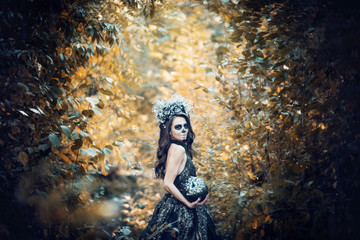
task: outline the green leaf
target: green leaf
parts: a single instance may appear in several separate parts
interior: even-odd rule
[[[81,149],[80,152],[82,155],[87,155],[85,154],[92,156],[90,157],[95,157],[96,155],[96,150],[92,148],[87,148],[89,149]]]
[[[105,95],[112,96],[113,94],[110,90],[102,88],[100,88],[99,91],[100,92]]]
[[[83,115],[90,118],[93,117],[94,113],[94,111],[92,110],[83,110],[82,113]]]
[[[108,77],[105,77],[105,80],[111,84],[113,83],[113,79]]]
[[[249,33],[245,34],[246,41],[247,40],[251,42],[256,38],[256,34],[252,33]]]
[[[91,145],[93,142],[92,138],[88,136],[87,138],[86,136],[86,139]]]
[[[241,206],[243,202],[244,200],[245,202],[245,198],[244,198],[246,195],[246,191],[241,191],[238,197],[238,205],[240,205]]]
[[[94,177],[90,175],[86,175],[86,179],[87,177],[88,181],[92,182],[96,179]]]
[[[125,227],[119,230],[121,231],[118,231],[122,233],[126,236],[128,236],[131,232],[132,231],[128,228],[125,228]]]
[[[48,137],[51,143],[56,146],[60,146],[61,142],[61,140],[55,133],[51,133]]]
[[[38,147],[39,150],[44,151],[45,151],[50,148],[50,145],[46,143],[47,144],[40,144]]]
[[[71,134],[71,130],[68,126],[62,125],[60,126],[65,135],[68,136]]]
[[[230,39],[234,42],[238,42],[240,37],[242,36],[243,32],[244,31],[240,29],[236,29],[232,34],[230,37]]]
[[[38,110],[33,108],[29,108],[31,111],[40,115],[42,113]]]
[[[98,104],[96,104],[97,107],[101,109],[103,109],[105,105],[103,101],[101,100],[99,100]]]
[[[44,192],[37,189],[35,191],[37,195],[38,195],[42,198],[45,199],[49,198],[48,197],[47,193]]]
[[[77,87],[80,88],[87,88],[92,86],[90,84],[82,83],[82,84]]]
[[[106,145],[105,147],[111,150],[113,150],[113,147],[110,145]]]
[[[27,91],[25,92],[29,92],[29,89],[27,85],[20,82],[19,82],[16,84],[22,87]]]
[[[91,109],[95,114],[97,114],[101,115],[102,114],[100,109],[95,107]]]
[[[242,53],[245,57],[249,57],[251,55],[250,51],[246,50],[248,51],[243,51]]]
[[[253,50],[252,53],[257,57],[264,58],[264,56],[262,52],[257,50]]]
[[[85,138],[89,136],[89,134],[85,132],[81,132],[79,133],[81,137]]]
[[[112,151],[108,148],[106,147],[102,149],[102,152],[107,155],[110,155]]]
[[[176,231],[175,230],[171,230],[171,236],[176,239]]]
[[[74,131],[71,135],[71,139],[77,139],[79,137],[79,133],[75,131],[75,133]]]
[[[53,61],[51,57],[47,55],[46,56],[51,62],[52,65],[53,63]]]
[[[119,146],[123,145],[123,142],[119,141],[116,140],[113,144],[114,145]]]
[[[111,237],[110,233],[103,229],[104,230],[102,230],[109,239]]]
[[[86,97],[85,99],[90,103],[93,105],[95,105],[99,103],[99,99],[96,97]]]

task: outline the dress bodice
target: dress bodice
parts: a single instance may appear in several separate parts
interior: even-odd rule
[[[184,195],[185,191],[185,184],[188,179],[192,176],[196,176],[196,170],[194,165],[189,155],[187,153],[187,158],[184,169],[182,170],[180,174],[178,174],[174,181],[174,185],[178,188],[180,192]]]
[[[157,205],[151,218],[146,228],[140,237],[141,240],[146,239],[158,240],[181,239],[196,240],[200,239],[205,240],[215,240],[219,239],[215,230],[215,226],[206,206],[204,205],[194,208],[189,208],[170,193],[166,193],[162,199]],[[171,142],[182,146],[186,149],[186,162],[183,170],[175,177],[174,184],[184,196],[185,190],[185,184],[188,178],[192,176],[196,176],[196,170],[191,158],[188,153],[188,146],[181,142],[172,140]]]

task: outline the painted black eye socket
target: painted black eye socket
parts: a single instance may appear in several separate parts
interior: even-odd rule
[[[181,130],[183,127],[186,131],[188,128],[188,124],[187,123],[183,124],[185,125],[177,124],[173,127],[177,130]]]

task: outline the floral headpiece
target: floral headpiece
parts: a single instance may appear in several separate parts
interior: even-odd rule
[[[176,114],[184,114],[190,117],[190,111],[192,108],[192,104],[184,98],[177,94],[172,96],[169,100],[165,101],[164,99],[157,99],[154,103],[154,105],[152,111],[154,112],[157,119],[160,124],[160,127],[165,128],[165,123],[169,120]]]

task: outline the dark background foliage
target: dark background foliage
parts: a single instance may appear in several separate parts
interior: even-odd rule
[[[356,205],[359,199],[359,97],[359,41],[360,33],[357,28],[360,19],[359,4],[348,1],[234,1],[224,4],[224,1],[210,1],[207,7],[224,15],[233,27],[232,40],[243,48],[242,56],[236,59],[222,62],[225,71],[219,72],[218,80],[223,84],[223,97],[218,99],[225,106],[232,111],[239,124],[235,129],[234,138],[241,143],[248,140],[250,144],[250,151],[245,154],[239,154],[238,159],[248,157],[249,161],[242,161],[239,170],[241,175],[244,166],[255,174],[251,178],[253,184],[263,190],[257,193],[255,199],[248,201],[254,195],[251,191],[240,193],[239,204],[233,207],[234,221],[233,238],[246,239],[356,239],[356,230],[359,226],[359,211]],[[229,64],[238,68],[238,79],[228,80],[225,66]],[[266,21],[267,30],[262,30],[258,27]],[[245,122],[250,122],[248,131],[244,130]],[[263,161],[253,161],[256,155]],[[249,91],[240,91],[246,86]],[[264,98],[273,103],[268,105]],[[245,95],[252,96],[251,101]]]
[[[0,146],[1,163],[0,170],[1,181],[0,196],[1,201],[0,236],[11,239],[35,239],[74,238],[87,229],[76,229],[76,224],[68,217],[68,212],[74,211],[81,202],[79,198],[79,189],[72,188],[67,184],[76,182],[86,171],[84,161],[79,154],[79,150],[82,146],[91,144],[92,140],[87,132],[88,119],[95,113],[90,109],[79,112],[76,107],[80,101],[70,94],[72,77],[78,67],[86,65],[89,59],[97,54],[103,54],[102,49],[92,47],[93,43],[112,44],[116,43],[117,26],[98,19],[98,14],[109,4],[104,1],[45,1],[18,0],[20,1],[2,1],[0,13],[1,23],[0,39],[1,117],[0,121],[1,129]],[[88,87],[89,97],[99,90]],[[96,156],[93,160],[101,159],[106,152]],[[55,209],[62,204],[61,210]]]
[[[360,20],[359,4],[348,1],[245,1],[205,1],[199,3],[221,16],[230,24],[232,45],[227,47],[241,48],[241,54],[236,54],[223,47],[217,49],[219,69],[215,74],[221,87],[214,97],[222,107],[231,113],[229,121],[234,125],[226,132],[231,138],[228,154],[232,162],[224,164],[214,159],[214,166],[224,167],[228,173],[219,186],[229,189],[224,192],[214,189],[214,200],[209,207],[215,212],[224,212],[226,217],[218,217],[218,226],[223,235],[231,239],[356,239],[359,225],[359,169],[360,163],[359,100],[360,32],[358,27]],[[96,107],[79,108],[83,100],[77,96],[74,75],[79,68],[87,65],[92,57],[107,54],[107,47],[121,44],[118,38],[122,33],[122,27],[105,15],[127,6],[135,12],[141,4],[135,1],[125,1],[121,4],[103,0],[65,1],[4,0],[0,4],[0,129],[0,237],[7,239],[84,239],[95,237],[111,238],[107,228],[99,224],[100,216],[90,217],[90,200],[95,202],[115,192],[134,191],[138,188],[134,179],[108,174],[101,163],[119,143],[102,147],[94,145],[88,128],[95,111],[105,107],[99,96],[113,96],[111,90],[100,86],[103,79],[92,79],[92,84],[79,85]],[[143,1],[141,9],[147,19],[155,15],[154,1]],[[83,199],[82,186],[93,183],[88,202]],[[214,151],[225,152],[221,143],[211,142]],[[116,179],[124,184],[113,190],[109,183]],[[237,73],[229,77],[230,68],[235,68]],[[209,172],[205,177],[212,179],[216,178]]]

